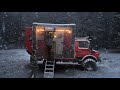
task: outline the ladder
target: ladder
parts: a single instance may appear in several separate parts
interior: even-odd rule
[[[55,60],[48,60],[50,61],[46,60],[44,72],[44,78],[54,78],[54,72],[55,64]]]

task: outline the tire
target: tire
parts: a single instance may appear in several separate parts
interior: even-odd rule
[[[83,66],[85,71],[97,71],[97,67],[96,63],[93,59],[89,58],[90,59],[86,59],[83,63]]]

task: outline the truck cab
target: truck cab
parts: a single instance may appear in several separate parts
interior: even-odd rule
[[[92,64],[92,68],[90,68],[96,70],[97,69],[96,62],[102,61],[100,59],[100,52],[96,50],[93,50],[91,46],[91,41],[90,43],[89,37],[77,37],[75,41],[75,53],[76,59],[78,63],[83,65],[85,69],[85,66],[87,71],[88,70],[88,66],[87,65],[86,67],[87,63],[89,63],[87,64],[91,66]]]
[[[75,46],[76,58],[82,58],[87,55],[93,55],[93,57],[97,58],[95,59],[99,59],[99,57],[100,53],[98,51],[91,49],[90,42],[88,38],[89,37],[79,37],[77,38],[76,38],[75,42]]]

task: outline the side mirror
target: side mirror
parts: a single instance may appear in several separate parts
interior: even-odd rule
[[[92,52],[93,49],[91,44],[90,44],[89,48]]]
[[[89,48],[92,53],[93,53],[92,42],[91,44],[92,40],[93,39],[89,39],[90,43],[89,44]]]

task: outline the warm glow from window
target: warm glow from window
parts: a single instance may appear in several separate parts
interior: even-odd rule
[[[55,38],[58,36],[54,35],[54,39]]]
[[[37,29],[37,32],[44,31],[44,29]]]
[[[68,33],[72,33],[73,32],[69,30]]]
[[[60,29],[55,31],[61,31],[62,32],[67,31],[69,33],[73,32],[70,30],[64,30]]]
[[[44,31],[44,28],[40,26],[36,26],[36,30],[37,32]]]

